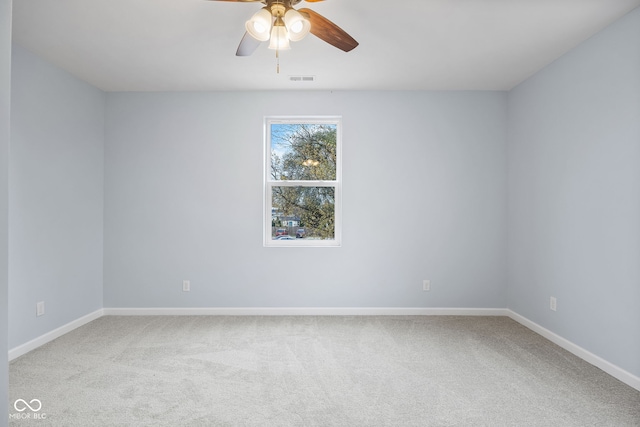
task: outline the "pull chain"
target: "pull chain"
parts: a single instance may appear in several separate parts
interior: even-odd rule
[[[279,55],[279,49],[276,49],[276,52],[277,66],[276,68],[277,70],[278,75],[280,72]]]

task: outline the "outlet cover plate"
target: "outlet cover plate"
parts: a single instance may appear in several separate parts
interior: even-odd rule
[[[42,302],[37,302],[36,314],[37,316],[41,316],[45,314],[45,304],[42,300]]]

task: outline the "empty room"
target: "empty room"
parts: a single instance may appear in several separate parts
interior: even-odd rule
[[[182,0],[88,1],[0,0],[0,399],[1,426],[640,426],[640,0],[431,0],[396,2],[353,0]]]

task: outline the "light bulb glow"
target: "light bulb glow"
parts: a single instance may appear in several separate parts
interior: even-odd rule
[[[290,31],[294,33],[299,33],[302,31],[303,27],[303,23],[299,21],[298,21],[291,25]]]
[[[266,27],[263,23],[259,22],[252,22],[254,29],[257,33],[263,33],[267,31]]]

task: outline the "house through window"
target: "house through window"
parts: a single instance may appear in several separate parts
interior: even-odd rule
[[[267,117],[265,121],[265,217],[264,246],[341,246],[341,220],[340,216],[341,186],[341,121],[339,117]]]

